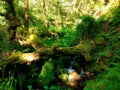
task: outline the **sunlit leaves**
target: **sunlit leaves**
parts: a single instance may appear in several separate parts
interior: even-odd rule
[[[4,1],[0,1],[0,14],[5,15],[7,12],[8,7],[6,3]]]
[[[3,16],[0,16],[0,30],[7,30],[9,26],[9,24],[8,20],[5,20],[7,19]]]
[[[54,67],[52,61],[53,60],[51,60],[47,61],[44,65],[43,67],[42,65],[42,69],[41,72],[38,76],[38,80],[39,79],[41,84],[43,85],[47,85],[55,79],[53,69],[54,71]]]

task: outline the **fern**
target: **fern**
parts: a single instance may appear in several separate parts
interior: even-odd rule
[[[42,68],[41,72],[38,76],[38,78],[41,84],[43,85],[47,85],[55,79],[53,70],[54,68],[53,64],[51,60],[50,60],[46,62]]]
[[[119,70],[120,66],[120,62],[119,64],[117,64],[114,68],[110,69],[109,70],[106,74],[102,74],[98,76],[100,77],[96,78],[96,80],[92,80],[87,82],[87,84],[84,88],[84,90],[119,90],[120,89],[119,85],[120,87],[120,82],[119,84],[120,80],[120,75],[119,77],[120,73],[120,68]]]

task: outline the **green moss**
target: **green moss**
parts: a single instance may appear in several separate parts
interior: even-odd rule
[[[53,81],[55,80],[54,74],[53,69],[54,71],[54,66],[51,59],[45,63],[43,67],[42,65],[42,69],[39,75],[38,76],[39,82],[43,85],[47,85]]]
[[[59,77],[62,81],[66,82],[68,79],[68,74],[64,73],[59,76]]]

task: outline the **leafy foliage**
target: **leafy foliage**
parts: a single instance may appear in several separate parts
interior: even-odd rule
[[[120,89],[119,85],[120,85],[119,81],[120,83],[120,77],[119,76],[120,72],[119,74],[120,70],[119,67],[120,69],[120,64],[117,64],[114,68],[110,69],[106,74],[102,74],[98,76],[100,77],[96,78],[96,80],[92,80],[87,82],[87,84],[84,89],[85,90],[119,90]]]
[[[73,46],[74,45],[77,38],[77,35],[74,29],[73,28],[65,27],[64,27],[60,29],[56,27],[53,27],[53,26],[48,30],[51,30],[49,31],[53,33],[53,35],[47,36],[46,35],[43,39],[44,43],[46,43],[48,45],[54,45],[56,42],[59,46],[64,47],[69,46]]]
[[[8,32],[4,30],[0,30],[0,46],[1,44],[0,50],[0,54],[2,52],[6,52],[10,50],[11,50],[11,45],[10,38]]]
[[[93,17],[86,15],[81,17],[81,22],[77,25],[76,29],[79,37],[81,40],[90,39],[91,39],[95,38],[98,34],[100,32],[101,28],[98,27],[102,27],[99,25],[101,24],[97,22]]]
[[[0,79],[0,89],[3,90],[16,90],[16,78],[15,80],[14,76],[11,76],[7,78],[3,81]]]
[[[0,1],[0,15],[6,15],[7,13],[7,9],[9,9],[8,6],[4,1]]]
[[[42,68],[41,72],[38,76],[38,78],[41,84],[43,85],[47,85],[55,79],[53,69],[54,71],[54,67],[52,61],[53,60],[50,60],[46,62]]]
[[[79,81],[79,86],[84,88],[84,90],[120,90],[119,85],[120,79],[119,75],[120,69],[119,71],[120,66],[119,61],[120,63],[120,17],[119,12],[120,14],[120,7],[118,1],[120,0],[106,0],[102,1],[98,0],[42,0],[29,0],[29,28],[27,31],[24,26],[25,17],[24,16],[25,12],[24,7],[24,0],[13,0],[13,7],[15,7],[15,12],[16,16],[11,15],[12,11],[7,2],[8,0],[2,0],[0,3],[0,54],[1,54],[0,61],[0,90],[14,90],[19,86],[20,90],[25,89],[32,90],[36,89],[55,90],[69,90],[74,89],[66,85],[60,80],[66,81],[68,73],[66,69],[69,68],[70,64],[73,59],[73,57],[77,57],[73,65],[73,69],[74,69],[79,73],[82,67],[85,72],[90,70],[88,77],[80,77],[84,78]],[[16,64],[17,68],[14,67],[14,61],[20,63],[15,59],[13,62],[12,53],[10,57],[4,55],[4,52],[9,52],[14,50],[15,56],[13,57],[17,57],[19,53],[28,53],[38,50],[39,47],[41,51],[46,46],[50,47],[60,47],[64,48],[73,46],[80,47],[80,49],[82,56],[78,54],[75,56],[66,55],[60,56],[54,55],[56,56],[45,56],[40,54],[40,61],[32,62],[31,65],[22,64]],[[32,46],[21,46],[18,42],[18,40],[25,42],[25,39]],[[20,25],[13,26],[16,24],[15,19],[20,20]],[[14,40],[11,39],[12,31],[14,32],[15,36]],[[9,70],[14,75],[8,75]],[[10,21],[7,15],[10,15]],[[12,63],[7,64],[6,65],[7,61]],[[3,62],[1,58],[5,58]],[[88,79],[92,79],[89,82]],[[7,59],[6,61],[5,56]]]
[[[75,32],[76,31],[71,28],[62,28],[60,34],[61,34],[60,41],[60,46],[72,46],[76,43],[73,43],[76,41],[77,35]]]

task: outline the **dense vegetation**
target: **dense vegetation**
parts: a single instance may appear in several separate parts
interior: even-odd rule
[[[120,0],[0,0],[0,90],[119,90],[120,88],[120,54]]]

